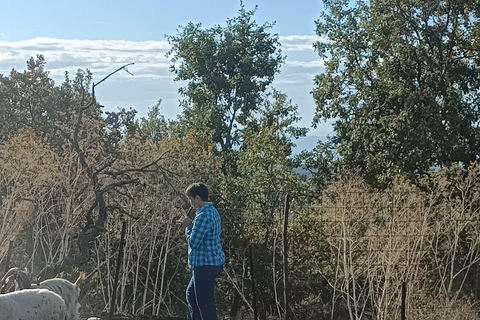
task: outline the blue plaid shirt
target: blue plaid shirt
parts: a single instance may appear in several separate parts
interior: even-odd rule
[[[198,210],[192,224],[186,228],[185,232],[188,245],[188,265],[192,268],[207,265],[216,266],[223,265],[225,261],[225,256],[220,242],[221,222],[220,216],[217,210],[213,207],[212,203],[207,203]]]

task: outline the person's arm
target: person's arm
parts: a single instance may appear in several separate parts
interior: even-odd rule
[[[198,214],[191,225],[186,227],[186,237],[188,245],[193,249],[198,248],[202,241],[209,228],[210,223],[208,217],[209,216],[208,212],[203,212]]]

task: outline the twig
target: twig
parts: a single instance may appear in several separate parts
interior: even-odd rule
[[[132,65],[135,63],[129,63],[119,68],[105,77],[97,83],[93,83],[92,90],[92,95],[94,98],[95,94],[95,87],[104,81],[112,75],[121,70],[124,69],[125,71],[133,76],[133,74],[127,70],[129,69],[125,68],[130,65]]]

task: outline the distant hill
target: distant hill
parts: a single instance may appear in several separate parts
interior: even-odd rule
[[[300,139],[294,139],[292,142],[296,144],[296,147],[292,150],[292,154],[296,155],[300,153],[300,152],[304,150],[311,151],[314,149],[317,144],[318,141],[326,141],[326,137],[324,136],[308,136],[307,134],[307,136],[299,138]]]

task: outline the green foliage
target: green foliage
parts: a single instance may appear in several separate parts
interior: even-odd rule
[[[250,203],[260,207],[260,215],[254,214],[251,218],[251,226],[259,224],[259,230],[252,229],[252,234],[261,234],[266,231],[270,232],[269,228],[275,220],[274,215],[281,210],[283,203],[283,196],[287,193],[293,193],[298,192],[299,187],[302,183],[302,179],[293,172],[295,162],[292,161],[291,154],[294,144],[292,140],[306,134],[306,129],[294,126],[300,119],[297,114],[297,106],[291,105],[285,94],[275,91],[273,95],[274,102],[266,101],[264,109],[259,119],[251,119],[248,127],[243,133],[243,141],[242,148],[239,154],[239,173],[249,186],[250,192],[245,195]],[[256,239],[262,241],[269,241],[268,236],[264,239]]]
[[[73,80],[69,76],[68,72],[65,73],[65,81],[58,87],[49,76],[49,72],[45,70],[46,62],[43,56],[38,55],[36,59],[31,58],[27,63],[27,70],[22,72],[12,70],[8,77],[0,76],[0,132],[0,140],[4,141],[16,134],[18,130],[29,127],[48,142],[58,152],[68,152],[67,148],[77,148],[77,151],[91,147],[95,144],[107,153],[114,153],[119,142],[124,138],[128,131],[134,130],[133,124],[136,111],[122,109],[117,112],[106,112],[105,121],[102,117],[101,106],[97,105],[89,92],[93,75],[89,70],[78,70]],[[79,139],[91,139],[89,144],[78,144]],[[80,130],[81,125],[89,128],[87,130]]]
[[[332,142],[328,141],[324,143],[319,141],[316,147],[311,151],[304,150],[294,158],[295,168],[301,168],[311,173],[309,180],[312,191],[321,192],[325,188],[327,184],[333,180],[340,171],[338,157]]]
[[[272,100],[266,100],[259,117],[249,119],[248,127],[242,132],[242,147],[239,152],[237,186],[241,183],[240,188],[242,197],[237,205],[241,208],[242,225],[242,236],[246,238],[253,249],[254,263],[256,270],[254,275],[257,286],[257,297],[259,302],[260,314],[269,314],[277,316],[282,313],[275,299],[282,287],[278,283],[282,277],[281,234],[282,220],[285,202],[285,195],[289,194],[293,196],[304,195],[308,187],[306,179],[293,172],[295,162],[292,159],[291,154],[295,139],[306,134],[307,129],[295,126],[300,119],[297,113],[297,106],[292,105],[285,94],[275,91],[272,95]],[[245,246],[244,252],[249,252]]]
[[[292,105],[292,101],[287,99],[287,95],[274,89],[271,96],[273,102],[269,99],[265,100],[259,111],[259,117],[249,117],[246,122],[246,127],[243,133],[243,138],[247,139],[251,136],[265,134],[276,138],[279,142],[283,142],[290,149],[295,146],[292,139],[297,139],[306,135],[308,129],[301,127],[295,127],[294,124],[301,120],[298,113],[298,105]]]
[[[105,116],[104,118],[106,125],[106,130],[108,133],[108,135],[113,144],[117,143],[123,140],[129,133],[132,134],[136,128],[135,125],[135,116],[137,111],[131,108],[128,110],[124,108],[119,108],[118,112],[105,112]]]
[[[360,1],[354,6],[349,6],[348,0],[325,1],[326,10],[317,22],[317,34],[327,40],[316,44],[316,49],[326,61],[326,71],[316,77],[314,95],[317,106],[315,120],[316,124],[322,118],[335,118],[336,137],[332,139],[345,167],[358,167],[367,180],[378,185],[386,185],[398,172],[412,179],[435,166],[443,167],[453,163],[462,163],[466,165],[476,160],[479,144],[477,124],[480,118],[478,107],[480,82],[478,60],[472,50],[477,42],[473,30],[478,30],[478,1],[374,1],[368,2]]]
[[[259,26],[252,18],[255,11],[246,11],[242,5],[237,17],[227,20],[227,27],[217,26],[203,31],[200,24],[190,23],[175,36],[169,36],[168,40],[172,47],[169,53],[174,63],[171,68],[176,75],[176,81],[188,81],[187,86],[180,89],[180,93],[185,97],[183,104],[184,109],[182,121],[187,124],[187,130],[194,130],[206,133],[212,136],[215,143],[220,145],[223,152],[228,152],[238,141],[240,131],[247,123],[247,119],[256,114],[262,99],[261,94],[273,80],[284,60],[279,49],[278,37],[267,32],[273,25],[266,23]]]
[[[146,118],[142,118],[136,121],[136,125],[138,128],[138,132],[141,137],[152,139],[155,142],[157,142],[164,138],[171,136],[175,130],[175,123],[172,121],[168,122],[161,113],[161,100],[159,100],[157,104],[152,107],[149,111]]]
[[[40,127],[45,126],[48,122],[57,120],[59,116],[59,111],[65,107],[65,100],[69,99],[68,95],[63,97],[66,99],[58,99],[60,95],[64,92],[61,88],[54,88],[54,82],[48,76],[48,72],[44,70],[45,64],[44,57],[39,55],[36,60],[32,58],[27,62],[28,70],[22,73],[12,70],[9,77],[0,76],[0,94],[2,98],[0,101],[0,137],[3,142],[13,135],[19,130],[27,126],[34,127]],[[58,135],[58,132],[51,132],[52,136]]]

